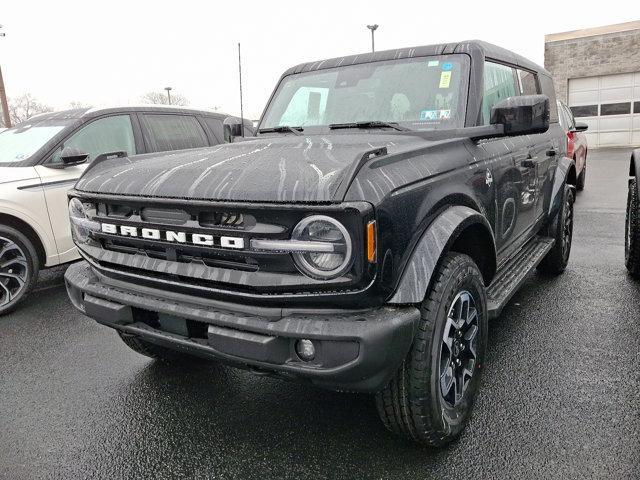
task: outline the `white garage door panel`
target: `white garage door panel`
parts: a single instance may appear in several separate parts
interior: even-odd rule
[[[632,86],[634,81],[634,76],[633,72],[628,74],[620,74],[604,76],[599,77],[600,79],[600,89],[606,88],[623,87],[628,86]]]
[[[628,132],[631,128],[631,115],[613,115],[609,116],[600,117],[598,129],[599,131],[603,131],[624,130]]]
[[[599,146],[613,146],[628,145],[630,142],[630,130],[625,132],[599,132]]]
[[[585,78],[581,78],[571,79],[570,81],[573,91],[586,90],[597,90],[599,87],[599,77],[589,77]]]
[[[579,105],[583,105],[598,104],[598,90],[589,90],[587,91],[570,92],[569,97],[569,105],[574,106]]]
[[[608,103],[630,101],[633,94],[633,87],[625,87],[623,88],[618,88],[604,89],[600,90],[600,103]]]
[[[602,112],[602,106],[617,103],[628,103],[631,109],[633,101],[640,101],[640,72],[572,79],[569,80],[568,98],[570,107],[590,105],[598,105],[598,112]],[[576,117],[577,121],[586,123],[590,126],[587,135],[589,147],[608,146],[619,146],[640,145],[640,115],[628,113],[616,115],[601,115],[597,117]],[[617,107],[608,107],[609,111]]]

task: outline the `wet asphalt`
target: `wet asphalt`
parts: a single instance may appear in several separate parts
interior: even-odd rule
[[[62,285],[63,267],[43,272],[37,289],[19,311],[0,319],[0,478],[15,479],[49,478],[377,478],[437,478],[441,479],[545,478],[640,478],[640,285],[627,276],[623,265],[625,205],[629,150],[590,151],[586,190],[578,195],[573,250],[568,268],[561,277],[550,279],[533,275],[491,326],[487,369],[471,423],[459,441],[443,450],[430,450],[393,437],[379,422],[371,396],[329,392],[212,364],[198,363],[194,368],[162,366],[129,350],[110,329],[100,326],[73,309]]]

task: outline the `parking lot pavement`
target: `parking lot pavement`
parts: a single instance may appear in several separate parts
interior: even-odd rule
[[[45,272],[36,292],[19,311],[0,319],[0,478],[381,478],[640,478],[640,313],[640,288],[626,275],[623,263],[624,219],[629,150],[590,151],[586,190],[577,196],[573,252],[566,273],[554,279],[532,276],[491,327],[488,360],[481,391],[471,423],[460,440],[445,450],[433,451],[397,439],[382,428],[370,396],[333,393],[204,362],[192,370],[159,365],[128,350],[113,331],[100,326],[73,310],[61,285],[64,267]]]

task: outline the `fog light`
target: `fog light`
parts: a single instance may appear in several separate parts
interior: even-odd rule
[[[310,361],[314,359],[315,355],[315,348],[312,341],[308,339],[299,339],[295,345],[295,349],[297,354],[302,360],[306,361]]]

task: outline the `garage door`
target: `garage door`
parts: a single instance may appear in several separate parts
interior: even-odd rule
[[[635,73],[620,74],[574,79],[569,79],[569,94],[568,103],[577,120],[589,124],[589,129],[587,133],[589,145],[596,147],[640,145],[640,72]]]

